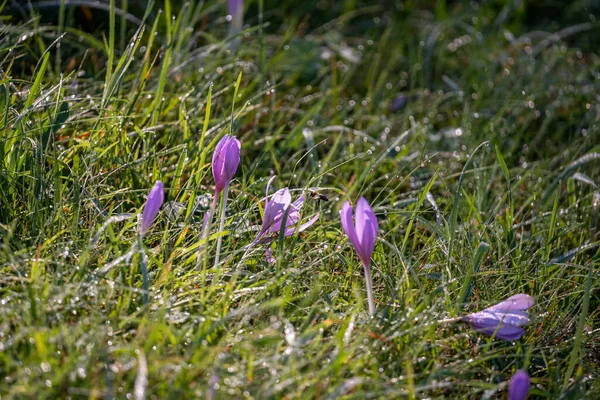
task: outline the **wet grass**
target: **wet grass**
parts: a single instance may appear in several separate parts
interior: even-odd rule
[[[600,247],[600,107],[598,101],[598,11],[577,3],[559,10],[529,2],[451,3],[384,2],[366,7],[354,1],[310,3],[257,1],[246,5],[246,30],[237,38],[228,37],[224,3],[160,3],[147,12],[137,2],[106,2],[106,10],[57,4],[23,9],[14,2],[5,3],[0,21],[0,385],[1,398],[228,398],[504,398],[509,377],[520,367],[531,373],[533,398],[593,398],[600,388],[599,273]],[[266,263],[264,245],[244,256],[244,247],[254,239],[260,223],[265,184],[274,173],[276,188],[290,186],[294,198],[304,188],[324,195],[329,201],[311,199],[302,210],[305,217],[320,211],[319,221],[308,230],[273,246],[276,264]],[[219,267],[211,267],[219,234],[214,221],[203,268],[195,268],[203,211],[213,188],[210,161],[216,140],[230,131],[242,141],[242,161],[232,185]],[[475,334],[466,325],[437,323],[487,306],[521,291],[536,297],[526,335],[514,344]],[[340,227],[338,212],[344,200],[356,201],[361,195],[368,199],[379,218],[380,234],[372,261],[377,315],[367,318],[362,267]],[[166,183],[166,204],[143,244],[150,284],[148,305],[143,302],[140,254],[124,257],[135,242],[139,211],[156,178]]]

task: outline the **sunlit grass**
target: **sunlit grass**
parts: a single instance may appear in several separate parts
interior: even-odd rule
[[[105,9],[64,6],[19,10],[9,2],[3,7],[0,31],[0,396],[8,398],[123,398],[140,388],[150,398],[383,398],[503,398],[510,375],[525,368],[532,377],[531,395],[543,398],[594,398],[599,387],[598,272],[600,249],[600,133],[596,81],[600,62],[593,44],[599,29],[582,5],[575,5],[551,24],[527,16],[539,11],[533,2],[515,9],[500,2],[468,6],[440,1],[420,5],[360,6],[349,0],[323,8],[288,2],[247,4],[245,31],[237,38],[228,37],[224,2],[161,3],[146,11],[134,2],[106,2]],[[294,199],[303,191],[312,192],[302,209],[303,218],[321,212],[317,223],[304,232],[273,243],[274,264],[266,262],[264,244],[248,248],[260,228],[266,182],[274,174],[276,188],[289,187]],[[536,298],[526,335],[512,344],[474,333],[467,325],[439,322],[490,306],[518,292]],[[355,204],[361,195],[369,201],[380,223],[372,264],[375,317],[368,318],[363,268],[341,228],[339,210],[346,199]],[[230,187],[224,230],[219,233],[216,218],[207,240],[201,235],[203,218],[214,192],[210,163],[217,140],[230,132],[242,141],[240,165]],[[141,208],[156,179],[165,183],[165,205],[144,239],[144,251],[129,252],[135,247]],[[139,257],[144,257],[150,287],[146,306]],[[223,239],[218,267],[212,267],[219,237]],[[206,260],[198,266],[198,251],[202,246]],[[81,22],[97,24],[91,33]]]

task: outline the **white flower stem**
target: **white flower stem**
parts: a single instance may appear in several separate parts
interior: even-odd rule
[[[363,264],[365,276],[367,289],[367,294],[369,314],[371,317],[374,316],[375,312],[375,307],[374,303],[373,294],[372,280],[370,270],[370,266],[364,265]]]
[[[438,324],[446,324],[455,323],[463,320],[462,317],[458,317],[456,318],[452,318],[442,319],[437,321]]]
[[[224,187],[223,195],[220,224],[219,231],[220,234],[223,231],[225,222],[226,212],[226,208],[228,197],[228,186]],[[219,264],[220,252],[222,241],[222,236],[218,237],[215,259],[214,267],[216,268]]]
[[[205,214],[200,238],[208,240],[210,227],[209,221],[210,222],[215,212],[216,207],[220,193],[215,193],[214,197],[209,210]],[[206,242],[199,247],[197,254],[197,269],[200,269],[200,265],[203,259],[202,254],[203,254],[203,250],[206,245]]]
[[[145,255],[142,240],[143,242],[143,235],[139,234],[137,242],[138,246],[138,253],[140,269],[141,269],[142,279],[143,304],[146,305],[148,304],[149,295],[149,284],[147,268],[144,258]]]

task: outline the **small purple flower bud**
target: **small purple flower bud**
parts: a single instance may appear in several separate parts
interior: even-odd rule
[[[504,340],[518,340],[526,331],[521,327],[529,322],[529,317],[526,312],[534,303],[533,298],[525,294],[517,294],[493,306],[478,312],[469,314],[462,319],[470,324],[475,330],[488,336],[495,335],[496,338]]]
[[[393,99],[390,105],[390,111],[395,112],[401,111],[407,105],[408,99],[407,97],[403,95],[399,95]]]
[[[352,216],[353,208],[347,200],[342,207],[341,214],[341,222],[344,230],[365,268],[370,268],[371,258],[377,238],[378,226],[377,218],[366,200],[362,196],[357,203],[355,219],[357,224],[354,224]]]
[[[235,136],[225,135],[218,143],[213,154],[212,165],[212,171],[215,182],[215,191],[217,195],[227,186],[233,177],[238,167],[240,160],[240,151],[241,145],[239,141]]]
[[[526,400],[529,389],[530,384],[530,380],[529,376],[526,371],[522,370],[518,370],[512,377],[509,384],[508,393],[508,400]]]
[[[141,234],[145,234],[149,229],[152,223],[159,211],[162,204],[164,200],[164,187],[161,181],[157,180],[154,186],[151,190],[145,203],[142,215],[142,221],[139,230]]]

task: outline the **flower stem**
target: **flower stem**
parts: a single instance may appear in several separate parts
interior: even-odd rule
[[[224,189],[223,196],[221,214],[221,218],[220,222],[219,233],[223,231],[225,222],[226,211],[226,207],[228,198],[228,185]],[[218,237],[215,259],[214,267],[216,268],[219,264],[220,252],[222,241],[222,236]]]
[[[368,303],[369,315],[372,317],[375,313],[375,308],[373,296],[372,280],[370,270],[370,266],[364,265],[363,264],[365,276],[367,289],[367,295]]]
[[[137,241],[138,243],[138,251],[139,263],[141,271],[142,277],[143,304],[146,305],[148,304],[149,296],[148,297],[149,289],[149,284],[147,268],[144,258],[145,255],[142,241],[144,236],[140,234]]]
[[[208,240],[209,235],[209,224],[215,211],[217,203],[220,193],[216,192],[214,196],[209,210],[205,213],[200,238]],[[197,269],[200,269],[200,265],[202,261],[203,257],[202,256],[205,244],[205,243],[199,247],[197,254]]]
[[[442,319],[437,321],[438,324],[444,324],[455,323],[463,320],[462,317],[458,317],[456,318],[452,318]]]

